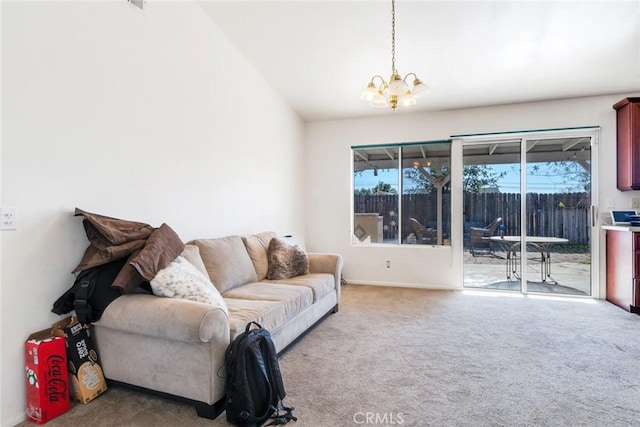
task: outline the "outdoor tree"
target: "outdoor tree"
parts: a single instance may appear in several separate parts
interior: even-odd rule
[[[397,194],[397,190],[390,185],[392,184],[384,183],[383,181],[379,181],[375,187],[369,188],[362,188],[354,191],[356,195],[364,195],[381,194],[379,193],[388,194]]]
[[[415,168],[405,169],[404,174],[405,182],[413,182],[411,187],[406,186],[404,190],[405,194],[412,194],[429,193],[436,190],[436,188],[433,182],[443,179],[449,175],[450,169],[447,165],[440,167],[432,167],[421,170]],[[463,170],[463,186],[465,192],[478,193],[484,188],[491,187],[496,187],[499,179],[505,175],[505,172],[494,172],[491,168],[486,165],[466,165]],[[450,191],[450,180],[442,189],[446,191]],[[429,179],[426,174],[430,175]]]
[[[562,187],[566,193],[577,192],[590,192],[591,188],[591,179],[590,162],[585,162],[569,160],[548,162],[544,169],[538,165],[534,165],[529,173],[532,175],[543,176],[552,179],[557,179],[562,183]]]

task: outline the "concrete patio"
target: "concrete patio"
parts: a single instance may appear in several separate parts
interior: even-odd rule
[[[551,276],[544,283],[541,279],[541,271],[540,254],[536,252],[528,252],[527,273],[527,292],[591,296],[590,283],[590,255],[580,250],[555,248],[550,252],[551,266]],[[464,288],[476,288],[521,291],[521,281],[513,276],[507,278],[507,252],[498,248],[492,254],[487,251],[476,251],[476,256],[472,255],[467,248],[464,252]],[[518,260],[518,269],[521,265],[520,260]],[[518,252],[518,258],[522,255]]]

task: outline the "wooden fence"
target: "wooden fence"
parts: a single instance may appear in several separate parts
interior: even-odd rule
[[[567,238],[570,244],[583,245],[588,244],[590,239],[590,197],[588,193],[553,193],[547,194],[527,193],[526,231],[528,235],[549,236]],[[506,235],[521,235],[520,207],[521,195],[510,193],[464,193],[464,236],[467,243],[470,227],[484,227],[498,217],[502,217]],[[380,195],[354,195],[354,213],[377,213],[383,216],[384,232],[384,239],[397,239],[398,225],[398,195],[384,194]],[[402,196],[402,217],[400,234],[404,240],[413,230],[407,219],[413,217],[429,228],[437,228],[437,202],[435,193],[427,194],[410,194]],[[443,236],[450,237],[451,223],[451,194],[443,194],[442,208],[443,216]]]

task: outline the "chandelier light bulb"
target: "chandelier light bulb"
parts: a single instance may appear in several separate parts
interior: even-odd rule
[[[387,100],[379,91],[369,103],[370,106],[376,108],[385,108],[389,105]]]
[[[389,95],[402,95],[408,92],[409,90],[408,86],[397,73],[393,73],[390,78],[389,89]]]
[[[412,92],[407,92],[398,97],[398,104],[404,107],[415,105],[416,103],[415,97],[410,93]]]
[[[415,98],[419,98],[426,95],[430,93],[430,88],[420,80],[421,79],[416,78],[413,83],[413,87],[411,91],[413,95]]]
[[[368,101],[372,101],[378,93],[378,91],[373,82],[374,81],[371,81],[361,94],[360,99]]]

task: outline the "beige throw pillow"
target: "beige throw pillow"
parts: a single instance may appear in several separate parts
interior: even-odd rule
[[[186,244],[184,249],[181,254],[185,259],[195,267],[206,277],[208,277],[208,273],[200,255],[199,247],[194,244]]]
[[[189,243],[195,243],[200,251],[200,255],[208,273],[209,277],[220,293],[223,293],[238,286],[257,281],[256,272],[249,256],[240,236],[228,236],[228,237],[209,239],[199,239]]]
[[[249,236],[243,236],[242,239],[255,269],[258,281],[264,280],[267,276],[268,270],[268,264],[267,249],[272,238],[276,237],[276,233],[268,231]]]
[[[268,247],[268,271],[267,278],[271,280],[286,279],[301,275],[305,275],[309,273],[309,262],[308,257],[305,251],[301,249],[296,245],[290,245],[280,238],[272,238]]]

